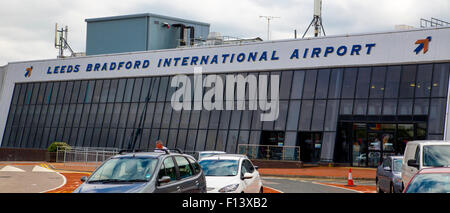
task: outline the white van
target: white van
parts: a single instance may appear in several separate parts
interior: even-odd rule
[[[403,188],[407,185],[412,177],[420,170],[424,168],[435,167],[450,167],[450,141],[441,141],[426,140],[422,141],[411,141],[407,143],[402,163],[402,176]]]

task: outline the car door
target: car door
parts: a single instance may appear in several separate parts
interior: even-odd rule
[[[188,160],[183,156],[175,156],[175,160],[178,168],[180,187],[180,189],[182,193],[199,193],[199,186],[198,188],[199,183],[197,179],[195,177],[194,172]]]
[[[379,178],[380,183],[380,187],[383,191],[387,192],[389,189],[389,175],[390,171],[384,169],[387,167],[391,167],[391,162],[390,158],[386,158],[383,162],[381,172],[380,172],[381,174]]]
[[[244,159],[241,164],[241,178],[244,184],[245,188],[244,187],[244,192],[249,193],[255,193],[259,192],[258,183],[258,178],[256,174],[255,176],[255,169],[248,159]],[[249,179],[243,179],[243,177],[245,173],[249,173],[253,175],[253,177]]]
[[[180,185],[178,178],[176,166],[174,161],[172,157],[170,156],[166,158],[165,158],[162,163],[157,177],[158,180],[162,178],[164,176],[169,176],[171,181],[167,183],[163,183],[159,184],[157,180],[156,183],[155,192],[158,193],[177,193],[181,192],[179,185]]]

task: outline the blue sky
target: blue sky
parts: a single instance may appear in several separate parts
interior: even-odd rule
[[[248,38],[253,37],[260,37],[265,40],[267,36],[267,21],[258,16],[276,16],[281,17],[271,22],[271,40],[294,38],[294,29],[298,30],[298,37],[302,35],[312,20],[314,0],[229,0],[225,1],[213,0],[128,0],[124,1],[110,0],[17,0],[11,1],[1,0],[0,5],[0,67],[9,62],[55,58],[58,51],[53,47],[55,22],[69,26],[69,43],[76,52],[85,52],[86,25],[85,18],[92,18],[140,13],[152,13],[211,23],[211,31],[219,32],[223,35]],[[421,18],[437,18],[450,22],[450,0],[323,0],[322,12],[324,28],[327,35],[336,35],[388,31],[394,30],[394,25],[403,24],[419,27]]]

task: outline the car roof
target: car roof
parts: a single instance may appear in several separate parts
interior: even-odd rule
[[[422,140],[418,141],[409,141],[408,144],[415,144],[432,145],[450,145],[450,141],[438,140]]]
[[[202,161],[205,160],[223,160],[221,159],[228,160],[240,160],[242,158],[248,159],[249,158],[245,155],[235,154],[218,154],[220,155],[216,155],[207,157],[201,159]]]
[[[160,152],[133,152],[131,153],[126,153],[113,156],[113,158],[130,157],[144,157],[153,158],[157,158],[164,155],[172,155],[170,156],[177,155],[187,156],[191,157],[191,156],[184,154],[177,153],[173,153],[169,152],[170,153]]]
[[[198,153],[226,153],[223,151],[198,151]]]
[[[418,174],[425,174],[442,173],[450,173],[450,167],[436,167],[432,168],[425,168],[419,171]]]

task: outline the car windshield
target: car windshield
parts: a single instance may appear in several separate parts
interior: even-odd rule
[[[236,160],[203,160],[199,162],[201,166],[206,177],[207,176],[236,176],[238,173],[238,161]]]
[[[450,193],[450,174],[448,173],[441,173],[437,174],[420,174],[413,178],[413,179],[408,187],[406,191],[406,193]]]
[[[428,145],[423,147],[423,165],[426,166],[435,167],[450,166],[450,145]]]
[[[399,159],[394,159],[393,162],[393,171],[396,172],[401,172],[402,163],[402,159],[401,158]]]
[[[154,158],[137,158],[126,157],[122,158],[115,158],[111,159],[106,162],[92,174],[88,180],[88,183],[124,183],[141,182],[145,182],[149,181],[154,171],[157,164],[158,159]]]

